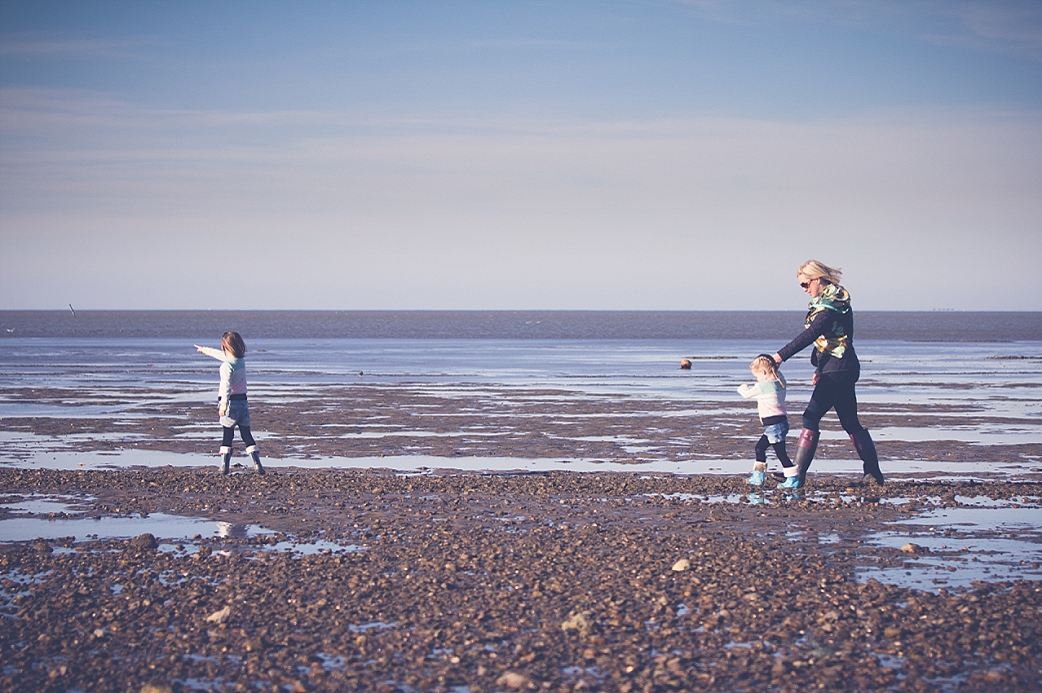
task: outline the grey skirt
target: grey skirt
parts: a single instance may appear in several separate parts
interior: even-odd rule
[[[244,400],[231,400],[226,415],[220,417],[220,422],[223,427],[232,428],[237,425],[241,428],[247,428],[251,427],[248,401]]]

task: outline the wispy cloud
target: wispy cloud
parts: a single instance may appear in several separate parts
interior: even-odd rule
[[[940,38],[988,50],[1003,52],[1042,61],[1042,3],[1036,2],[961,2],[951,6],[946,3],[937,6],[943,11],[949,12],[964,32],[945,35]]]
[[[734,3],[727,0],[676,0],[714,21],[737,24],[760,24],[780,16],[847,26],[882,30],[898,34],[913,36],[921,40],[944,45],[956,45],[976,50],[1003,53],[1042,62],[1042,2],[1034,0],[758,0],[751,3]]]
[[[215,109],[162,109],[139,105],[101,93],[80,89],[0,88],[0,121],[6,134],[50,131],[57,126],[144,130],[163,130],[173,128],[213,128],[241,125],[277,125],[281,124],[314,125],[330,122],[333,118],[332,113],[316,110],[292,110],[242,111]]]

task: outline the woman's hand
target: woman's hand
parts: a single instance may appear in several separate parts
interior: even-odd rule
[[[812,386],[816,386],[819,380],[819,372],[815,371],[812,376]]]

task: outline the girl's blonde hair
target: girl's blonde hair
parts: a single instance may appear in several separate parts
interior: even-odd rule
[[[750,369],[763,371],[767,374],[769,379],[779,381],[784,388],[785,382],[780,376],[778,364],[774,361],[773,357],[765,354],[761,354],[756,357],[750,365]]]
[[[799,267],[797,275],[802,274],[809,279],[821,279],[833,285],[839,285],[842,274],[842,270],[838,268],[832,268],[816,260],[808,260]]]
[[[236,358],[241,358],[245,356],[246,352],[246,348],[243,340],[239,333],[232,331],[226,331],[222,337],[222,349],[230,353]]]

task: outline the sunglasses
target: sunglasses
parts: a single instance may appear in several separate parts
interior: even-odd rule
[[[800,281],[799,286],[804,289],[808,288],[812,282],[817,281],[818,281],[817,277],[816,279],[812,279],[806,282],[801,282]]]

